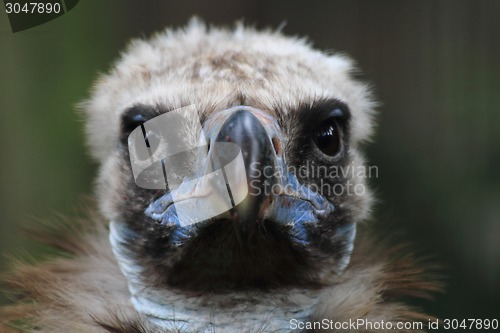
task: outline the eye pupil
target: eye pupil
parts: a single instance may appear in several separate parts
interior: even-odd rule
[[[328,156],[334,156],[339,153],[340,147],[340,138],[338,128],[336,123],[329,122],[329,123],[323,126],[317,133],[315,139],[315,143],[319,150],[324,154]]]
[[[155,109],[149,106],[140,104],[139,105],[135,105],[125,110],[121,118],[121,128],[120,126],[121,134],[121,139],[125,142],[132,131],[139,127],[146,122],[154,117],[157,113]]]
[[[122,130],[123,134],[127,135],[129,134],[136,128],[143,124],[147,120],[143,115],[139,114],[128,114],[123,117],[122,124]]]

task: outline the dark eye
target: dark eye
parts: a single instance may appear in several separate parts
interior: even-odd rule
[[[316,134],[314,141],[319,150],[324,154],[331,157],[336,156],[340,151],[341,146],[340,133],[339,127],[335,119],[329,119],[322,124]]]
[[[123,142],[126,143],[129,135],[131,134],[131,132],[153,118],[158,115],[152,107],[145,105],[140,104],[131,107],[126,110],[121,117],[120,136]]]
[[[159,133],[155,125],[154,121],[149,121],[155,117],[154,110],[144,105],[137,105],[139,106],[134,106],[125,111],[121,119],[121,137],[122,143],[132,149],[134,150],[130,152],[140,160],[147,160],[157,149],[161,140]],[[134,136],[135,140],[139,139],[144,140],[145,144],[143,143],[138,145],[132,140],[131,142],[129,136],[136,128],[140,128],[140,137]],[[143,126],[146,122],[149,125]],[[145,146],[148,149],[144,149]]]
[[[148,119],[142,114],[141,113],[133,112],[135,110],[128,110],[130,111],[126,113],[122,116],[121,129],[121,134],[122,138],[126,140],[127,138],[133,130],[145,123]]]
[[[125,118],[123,124],[123,132],[130,134],[134,129],[140,126],[144,123],[146,122],[146,118],[142,115],[138,114],[133,116],[129,118]]]

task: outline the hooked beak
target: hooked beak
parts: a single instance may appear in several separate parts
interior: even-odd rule
[[[251,236],[256,227],[256,223],[262,219],[265,212],[266,204],[271,195],[272,189],[277,180],[275,176],[276,160],[276,153],[274,150],[273,144],[264,127],[256,116],[251,112],[247,110],[237,110],[228,117],[221,127],[219,132],[215,140],[216,143],[234,143],[241,149],[247,182],[248,194],[242,202],[234,206],[230,213],[233,227],[240,242],[246,243]]]
[[[308,228],[332,213],[335,208],[325,197],[299,182],[295,174],[287,168],[284,153],[280,146],[283,138],[276,119],[260,110],[245,106],[240,106],[217,113],[207,120],[203,129],[209,142],[209,150],[198,156],[194,179],[183,181],[181,185],[151,202],[145,211],[145,215],[163,224],[175,226],[171,235],[171,242],[180,245],[197,234],[199,228],[214,221],[229,221],[240,244],[244,246],[248,244],[260,224],[268,221],[281,225],[299,243],[307,245],[310,241]]]

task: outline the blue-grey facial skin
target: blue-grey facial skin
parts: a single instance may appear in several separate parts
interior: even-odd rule
[[[310,239],[307,226],[317,224],[320,219],[327,218],[335,209],[334,205],[321,195],[313,191],[308,187],[300,184],[296,176],[288,172],[285,178],[286,183],[283,190],[278,194],[271,193],[272,198],[270,204],[264,214],[263,218],[279,224],[286,225],[291,227],[291,234],[297,242],[306,246],[310,244]],[[181,226],[175,208],[171,192],[163,195],[151,203],[144,212],[146,216],[162,224],[172,225],[173,229],[171,241],[175,244],[181,244],[190,237],[194,237],[197,226],[197,223],[186,226]],[[197,222],[202,224],[206,222]]]
[[[226,115],[225,120],[212,121],[212,125],[206,130],[211,147],[206,157],[199,153],[198,164],[202,166],[192,174],[200,180],[206,175],[199,172],[208,169],[212,166],[223,172],[237,154],[228,152],[224,144],[239,146],[242,152],[243,170],[231,170],[233,174],[240,173],[243,177],[237,178],[247,180],[242,185],[246,187],[247,197],[242,203],[237,202],[231,210],[219,216],[219,219],[243,219],[248,218],[259,221],[245,222],[253,229],[255,223],[266,220],[289,227],[289,233],[294,241],[305,246],[310,244],[308,228],[317,224],[319,220],[326,218],[335,211],[335,206],[322,195],[301,184],[295,175],[287,169],[286,160],[283,151],[276,147],[273,140],[283,142],[282,132],[276,120],[258,110],[247,107],[239,107],[221,112]],[[146,216],[162,224],[172,226],[171,243],[179,245],[195,235],[198,223],[203,225],[203,221],[195,223],[197,212],[188,212],[188,216],[182,216],[183,221],[194,221],[188,225],[181,222],[173,193],[168,192],[151,203],[144,212]],[[194,208],[200,207],[197,196],[182,201],[191,201]],[[182,185],[176,189],[193,194],[194,190]],[[217,192],[227,189],[212,187],[208,191]],[[227,188],[235,188],[234,184],[230,184],[225,173]],[[235,228],[248,227],[235,225]],[[202,182],[200,186],[208,186]],[[235,224],[244,224],[240,221]]]

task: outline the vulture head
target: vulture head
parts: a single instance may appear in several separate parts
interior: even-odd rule
[[[239,26],[233,30],[209,29],[194,21],[186,29],[159,33],[148,40],[133,40],[108,74],[101,76],[83,107],[87,118],[86,130],[92,154],[100,162],[100,172],[97,184],[100,210],[110,223],[109,239],[122,273],[127,279],[131,302],[138,313],[165,327],[187,327],[203,331],[210,326],[222,332],[237,316],[248,319],[242,327],[250,328],[258,317],[268,316],[268,328],[280,328],[291,318],[308,318],[317,304],[315,300],[323,289],[336,283],[349,264],[358,223],[368,217],[372,199],[364,177],[355,171],[364,164],[360,146],[371,135],[373,106],[367,86],[353,78],[353,62],[345,56],[316,51],[303,39],[284,37],[280,32],[255,30]]]
[[[364,167],[361,145],[371,136],[374,104],[366,85],[353,78],[353,63],[345,56],[316,51],[303,39],[291,38],[274,31],[259,31],[239,25],[234,29],[209,29],[195,20],[184,29],[164,31],[147,40],[133,40],[109,73],[101,76],[83,107],[88,143],[100,167],[97,189],[99,212],[83,222],[93,228],[35,234],[37,238],[71,254],[42,263],[19,264],[3,281],[14,294],[16,304],[0,307],[0,332],[168,333],[177,332],[423,332],[428,317],[401,301],[409,296],[424,297],[441,287],[427,271],[396,243],[387,249],[370,241],[370,230],[359,223],[369,217],[372,195],[365,182],[372,170]]]

